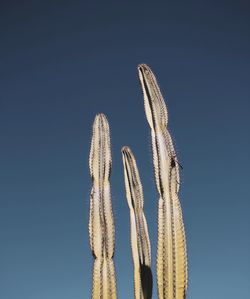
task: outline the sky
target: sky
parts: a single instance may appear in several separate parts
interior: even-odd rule
[[[188,299],[224,299],[247,298],[250,292],[250,216],[250,193],[249,189],[250,153],[249,125],[250,102],[249,74],[250,60],[250,6],[248,0],[230,1],[83,1],[4,1],[0,3],[0,221],[0,299],[83,299],[91,297],[92,256],[89,247],[88,226],[89,197],[91,186],[88,163],[92,124],[96,113],[105,113],[110,123],[113,163],[111,181],[116,233],[115,263],[119,299],[133,298],[133,268],[130,245],[129,214],[124,189],[121,146],[129,145],[136,157],[144,189],[145,212],[148,223],[152,249],[152,265],[154,277],[153,299],[157,298],[156,278],[157,214],[158,195],[155,186],[152,165],[149,127],[144,113],[143,98],[136,67],[140,63],[147,63],[155,73],[168,107],[170,129],[182,167],[180,195],[186,231],[189,267]]]

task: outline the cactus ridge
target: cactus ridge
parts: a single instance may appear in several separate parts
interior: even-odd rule
[[[152,295],[152,283],[151,260],[151,250],[149,237],[147,224],[143,209],[144,200],[143,199],[143,192],[139,174],[135,158],[129,147],[123,147],[122,150],[126,195],[128,204],[130,211],[131,237],[132,254],[134,265],[134,295],[135,299],[151,299]]]
[[[147,65],[143,64],[138,66],[139,75],[144,97],[144,104],[146,116],[151,129],[153,157],[154,170],[157,189],[160,197],[158,207],[158,237],[157,260],[157,275],[158,295],[159,299],[182,299],[186,297],[187,283],[187,260],[185,234],[181,208],[178,196],[179,184],[179,167],[170,133],[167,128],[168,118],[167,109],[159,88],[156,79],[151,70]]]
[[[96,116],[93,126],[93,132],[92,136],[89,163],[90,172],[92,180],[92,188],[90,198],[89,232],[91,250],[94,258],[93,275],[92,298],[95,299],[116,299],[116,291],[115,272],[113,260],[115,240],[115,232],[112,208],[110,186],[111,159],[110,140],[109,126],[105,115],[100,114]]]

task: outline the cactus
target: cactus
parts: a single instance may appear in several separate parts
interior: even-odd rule
[[[179,164],[168,128],[168,115],[166,106],[154,75],[148,65],[142,64],[138,66],[139,76],[143,92],[145,112],[151,131],[154,171],[157,190],[159,194],[158,209],[158,234],[157,257],[157,286],[159,299],[182,299],[186,298],[188,276],[187,269],[187,258],[185,234],[181,207],[178,195],[180,185]],[[115,270],[113,261],[115,240],[114,231],[114,226],[109,179],[111,167],[111,161],[110,138],[108,121],[103,114],[98,114],[94,122],[89,161],[89,165],[92,182],[92,187],[90,199],[89,233],[91,250],[94,258],[93,275],[92,299],[116,299],[116,289]],[[128,147],[122,147],[126,196],[130,212],[132,254],[134,266],[134,299],[152,299],[152,292],[151,251],[146,219],[143,210],[143,195],[142,186],[134,155]]]
[[[116,287],[115,272],[113,260],[115,239],[114,236],[114,223],[112,209],[110,186],[109,180],[111,168],[111,161],[110,138],[108,121],[102,113],[96,116],[93,126],[93,133],[90,152],[89,163],[90,172],[92,180],[92,187],[90,199],[90,211],[89,224],[90,246],[94,259],[93,276],[92,299],[116,299]]]
[[[124,169],[125,186],[127,199],[130,212],[131,234],[131,243],[134,266],[134,289],[135,299],[150,299],[152,296],[152,283],[151,260],[151,250],[146,219],[143,210],[143,204],[144,204],[142,187],[135,159],[131,150],[127,147],[122,147],[122,153]]]
[[[167,128],[168,118],[167,109],[154,75],[147,65],[143,64],[138,66],[139,76],[143,91],[145,111],[148,122],[151,129],[154,171],[156,184],[159,195],[158,214],[158,236],[157,259],[157,275],[158,295],[159,299],[182,299],[186,297],[187,283],[187,268],[186,245],[184,227],[181,208],[178,196],[180,182],[179,173],[179,165],[170,134]]]

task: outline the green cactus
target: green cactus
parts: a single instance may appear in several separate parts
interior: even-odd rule
[[[182,299],[186,298],[188,276],[187,269],[186,241],[181,207],[178,195],[180,185],[179,164],[168,128],[168,115],[166,106],[154,75],[148,65],[142,64],[138,66],[139,76],[143,92],[145,112],[151,131],[154,170],[156,185],[159,194],[158,211],[158,235],[157,258],[157,283],[159,299]],[[93,184],[90,199],[90,212],[89,225],[90,245],[94,258],[92,299],[116,299],[116,288],[115,273],[113,261],[114,249],[114,222],[113,218],[109,179],[111,166],[111,160],[109,126],[105,116],[101,114],[96,116],[93,127],[93,133],[91,145],[89,164]],[[131,244],[134,267],[134,299],[152,299],[151,250],[146,219],[143,210],[143,195],[142,186],[134,155],[128,147],[122,147],[122,154],[124,169],[125,187],[127,200],[130,212],[131,232]]]

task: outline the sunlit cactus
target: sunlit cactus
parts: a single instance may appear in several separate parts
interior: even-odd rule
[[[122,154],[124,169],[125,187],[127,200],[130,211],[131,240],[131,244],[134,267],[134,291],[135,299],[150,299],[152,296],[152,283],[151,260],[151,250],[149,237],[146,219],[143,210],[144,199],[143,198],[143,191],[135,159],[131,150],[127,147],[122,147]]]
[[[147,120],[151,129],[153,160],[155,178],[157,190],[159,194],[158,209],[158,234],[157,257],[157,286],[159,299],[186,299],[188,275],[187,270],[187,258],[185,234],[181,207],[178,195],[180,184],[179,167],[180,167],[168,128],[168,115],[166,106],[154,75],[148,65],[142,64],[138,66],[139,75],[144,97],[144,104]],[[90,172],[92,180],[92,188],[90,198],[89,232],[91,249],[94,259],[92,293],[92,299],[116,299],[116,287],[115,270],[113,261],[115,241],[115,234],[110,187],[111,156],[109,127],[107,119],[103,114],[98,114],[94,120],[89,162]],[[122,154],[126,195],[130,213],[130,228],[132,255],[134,267],[134,299],[151,299],[153,282],[151,268],[151,250],[147,224],[143,209],[144,202],[142,186],[134,155],[128,147],[122,147]]]
[[[156,185],[160,197],[158,205],[158,236],[157,259],[157,275],[158,295],[159,299],[182,299],[186,297],[187,283],[187,260],[185,234],[181,208],[178,196],[178,192],[180,183],[179,172],[179,164],[176,155],[171,137],[167,127],[168,121],[167,109],[154,75],[147,65],[143,64],[138,66],[139,76],[143,91],[145,111],[147,119],[151,129],[153,161]]]
[[[90,152],[89,163],[90,172],[92,180],[92,188],[90,198],[90,208],[89,227],[90,245],[94,258],[92,296],[92,299],[116,299],[116,287],[115,272],[113,260],[115,240],[114,235],[114,223],[112,209],[110,186],[109,180],[111,168],[111,159],[110,138],[108,121],[102,113],[96,116],[93,126],[93,133]]]

